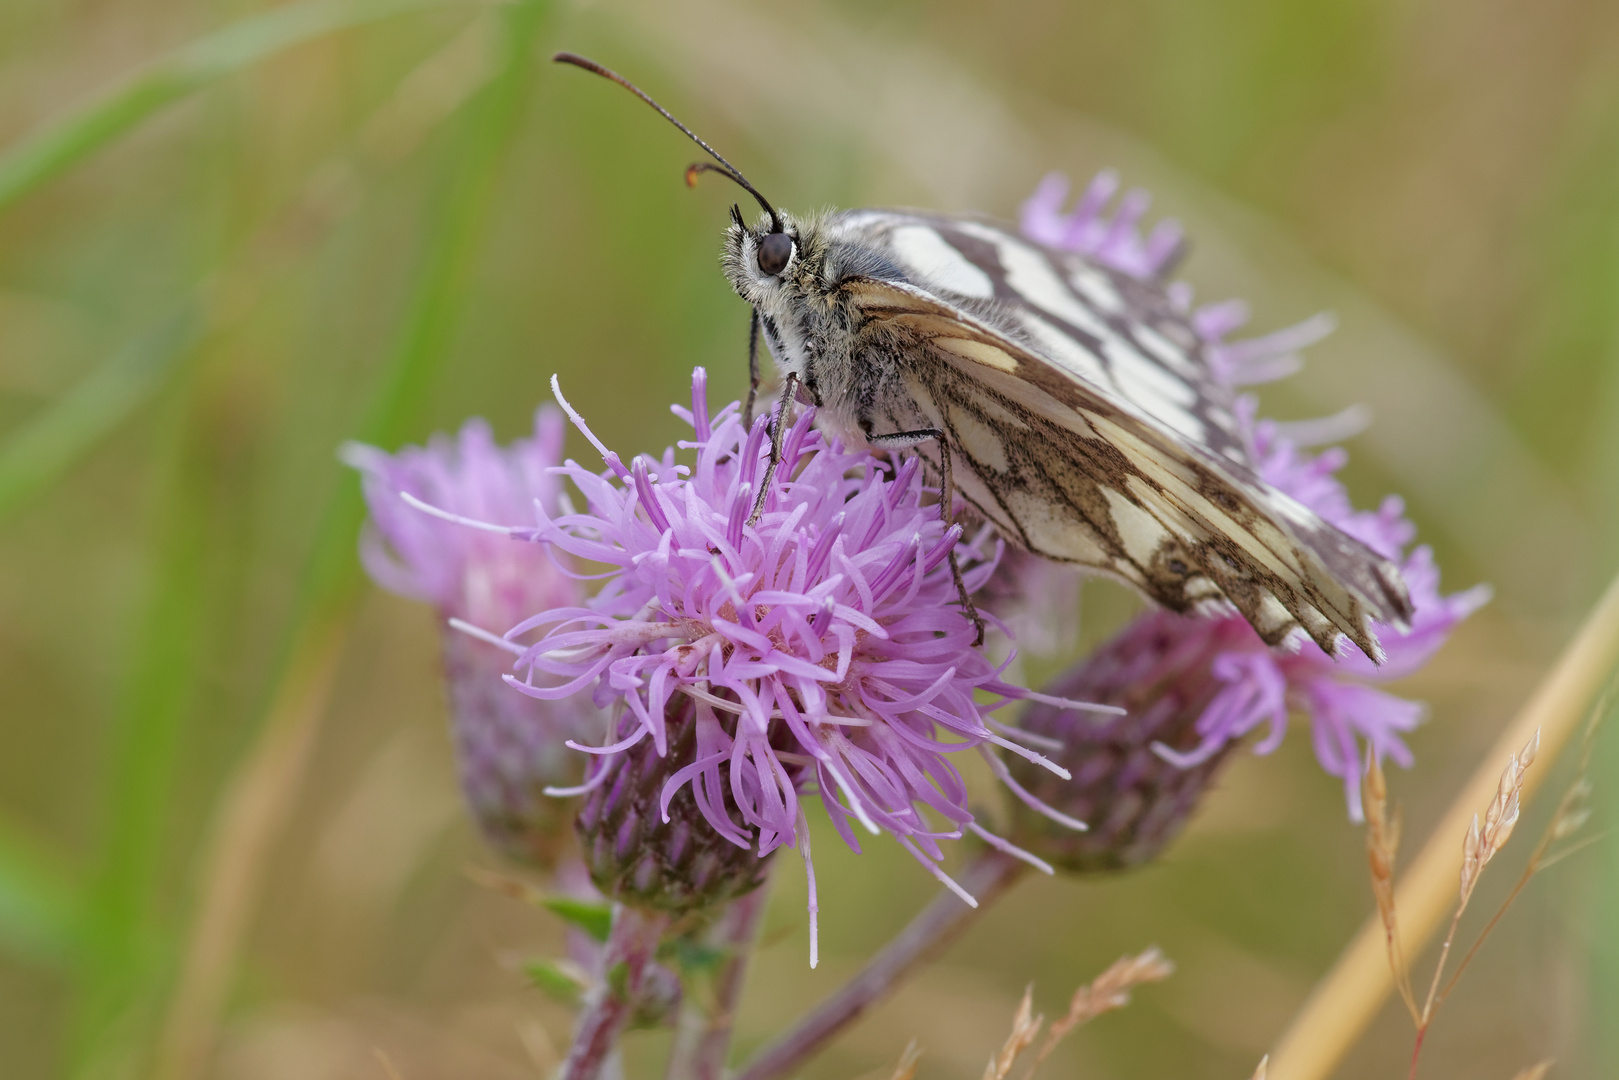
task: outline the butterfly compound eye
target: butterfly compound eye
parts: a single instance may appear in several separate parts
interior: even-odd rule
[[[759,243],[757,257],[758,266],[763,273],[772,276],[779,275],[786,267],[793,251],[793,241],[786,233],[773,232],[766,235]]]

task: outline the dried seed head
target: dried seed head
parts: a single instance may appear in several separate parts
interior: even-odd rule
[[[1174,965],[1154,946],[1135,956],[1122,957],[1090,983],[1077,989],[1071,999],[1067,1013],[1053,1024],[1034,1059],[1028,1075],[1032,1075],[1071,1031],[1105,1012],[1124,1007],[1130,1000],[1130,991],[1141,984],[1161,980],[1173,973]]]
[[[1162,981],[1174,972],[1174,965],[1154,945],[1138,955],[1122,957],[1089,984],[1081,987],[1073,994],[1067,1014],[1052,1025],[1049,1041],[1053,1044],[1074,1028],[1106,1012],[1123,1007],[1129,1003],[1131,989],[1148,982]]]
[[[1465,907],[1483,869],[1504,846],[1510,838],[1520,815],[1522,790],[1527,769],[1537,755],[1540,743],[1539,728],[1520,753],[1510,756],[1499,781],[1496,795],[1486,809],[1482,825],[1475,813],[1463,846],[1463,862],[1460,874],[1460,900]]]
[[[1481,835],[1478,816],[1474,814],[1463,844],[1463,859],[1460,875],[1460,897],[1463,904],[1469,899],[1482,865],[1480,857],[1481,843]]]
[[[1399,843],[1400,823],[1397,817],[1391,821],[1388,814],[1386,780],[1379,761],[1374,754],[1369,753],[1363,781],[1363,799],[1367,821],[1367,851],[1374,891],[1386,885],[1391,891]]]
[[[889,1080],[914,1080],[918,1064],[921,1059],[922,1054],[914,1038],[903,1052]]]
[[[1380,919],[1384,926],[1388,959],[1400,997],[1415,1018],[1417,1010],[1400,939],[1394,891],[1394,879],[1400,834],[1400,820],[1397,814],[1391,821],[1388,813],[1386,781],[1378,757],[1369,751],[1363,781],[1363,799],[1367,823],[1367,851],[1370,881]]]
[[[1013,1022],[1012,1030],[1007,1039],[995,1056],[991,1058],[983,1075],[983,1080],[1005,1080],[1011,1071],[1017,1059],[1035,1040],[1044,1021],[1043,1015],[1037,1016],[1032,1013],[1032,985],[1026,988]]]
[[[1267,1080],[1268,1074],[1268,1055],[1265,1055],[1258,1064],[1251,1080]]]
[[[1521,769],[1525,769],[1532,764],[1538,753],[1541,741],[1541,730],[1538,726],[1530,741],[1519,754],[1519,765]],[[1549,1062],[1545,1063],[1549,1068]]]
[[[1515,1075],[1514,1080],[1544,1080],[1554,1063],[1554,1059],[1547,1059],[1532,1066],[1527,1067],[1521,1070]]]

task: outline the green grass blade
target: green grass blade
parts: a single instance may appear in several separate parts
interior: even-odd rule
[[[11,823],[0,818],[0,946],[13,954],[43,963],[60,964],[71,958],[75,950],[80,898],[77,888],[62,868],[61,861]]]
[[[465,299],[467,283],[485,235],[498,168],[528,89],[532,44],[547,5],[539,0],[522,0],[503,11],[502,55],[496,75],[467,106],[468,122],[456,156],[458,162],[441,197],[417,273],[402,330],[357,434],[362,441],[391,448],[409,435],[448,355],[449,341]],[[364,514],[357,483],[348,482],[326,511],[302,594],[310,616],[318,621],[322,610],[344,605],[355,593],[360,580],[354,541]]]
[[[534,40],[548,5],[539,0],[525,0],[502,9],[501,55],[494,76],[465,106],[465,124],[448,157],[451,172],[436,203],[397,341],[381,373],[358,432],[366,440],[390,446],[412,431],[444,365],[491,214],[495,183],[529,87]],[[282,651],[282,678],[296,683],[301,660],[320,652],[345,634],[361,589],[355,541],[364,510],[356,482],[348,478],[323,515],[301,586],[299,611],[290,628]],[[175,1062],[182,1073],[191,1046],[211,1033],[223,1004],[216,991],[227,986],[238,941],[215,941],[200,931],[217,912],[205,907],[193,915],[193,930],[213,944],[182,959],[169,1017],[155,1028],[165,1034],[157,1059]],[[135,941],[108,941],[123,970],[107,971],[107,986],[86,986],[68,1069],[80,1075],[94,1074],[104,1031],[128,1010],[129,995],[139,991],[129,980]],[[262,723],[270,715],[300,723],[303,710],[277,711],[285,686],[277,682],[246,761],[228,785],[214,829],[223,835],[216,842],[233,850],[262,852],[270,846],[264,835],[246,835],[278,814],[268,812],[251,820],[231,817],[229,794],[264,754],[274,754],[284,733]],[[141,883],[140,867],[130,862],[119,872],[117,856],[108,858],[109,886],[100,897],[111,915],[139,901],[126,886]],[[270,798],[289,800],[295,796],[297,778],[293,767]],[[204,901],[220,894],[206,878],[197,891]],[[113,918],[108,930],[138,933],[141,929]],[[161,763],[144,762],[138,773],[159,776]],[[236,872],[254,880],[259,868],[236,866]],[[141,788],[147,798],[159,798],[162,792],[148,783]],[[131,834],[125,858],[141,854]],[[245,926],[245,913],[223,921]],[[254,889],[246,889],[240,902],[252,903]]]
[[[440,5],[454,0],[304,0],[249,17],[197,40],[148,65],[121,84],[49,124],[0,154],[0,208],[3,208],[129,130],[159,109],[224,77],[296,45],[333,32],[414,9]]]
[[[143,403],[147,401],[199,339],[202,321],[198,305],[193,301],[121,350],[62,398],[0,440],[0,519],[56,479]]]

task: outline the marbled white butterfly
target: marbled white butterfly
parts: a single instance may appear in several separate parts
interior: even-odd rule
[[[690,166],[688,181],[704,170],[722,173],[752,194],[764,211],[751,226],[734,205],[722,252],[723,273],[753,311],[748,413],[759,382],[756,342],[760,330],[784,379],[783,411],[802,386],[825,429],[850,444],[921,453],[941,476],[947,517],[953,489],[1012,542],[1046,557],[1091,567],[1125,581],[1170,610],[1185,612],[1233,604],[1268,643],[1279,644],[1299,628],[1331,655],[1340,632],[1376,661],[1383,658],[1368,619],[1403,628],[1412,611],[1397,567],[1260,478],[1230,390],[1213,376],[1201,340],[1160,284],[1143,282],[1072,254],[1043,247],[994,222],[973,217],[884,210],[842,211],[799,217],[777,210],[726,160],[637,87],[592,61],[564,52],[555,58],[612,79],[634,92],[694,140],[718,162]]]

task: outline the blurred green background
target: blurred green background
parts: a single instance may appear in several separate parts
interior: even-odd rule
[[[13,0],[0,6],[0,953],[0,1076],[366,1079],[410,1079],[544,1077],[567,1039],[569,1015],[524,983],[520,963],[560,949],[556,920],[468,880],[466,867],[496,865],[460,812],[443,718],[432,613],[367,586],[353,557],[359,498],[333,450],[352,436],[394,447],[483,414],[505,439],[523,433],[553,371],[610,446],[654,451],[679,434],[667,410],[702,363],[724,394],[744,389],[746,313],[716,271],[717,237],[734,193],[717,181],[690,192],[678,180],[694,149],[620,91],[543,58],[570,47],[630,72],[786,206],[903,204],[1010,215],[1044,173],[1117,167],[1192,231],[1187,276],[1203,300],[1247,296],[1264,331],[1330,308],[1341,327],[1294,380],[1265,390],[1266,413],[1293,420],[1368,402],[1375,418],[1345,475],[1362,506],[1398,489],[1456,588],[1490,580],[1498,596],[1403,693],[1432,702],[1414,771],[1391,776],[1414,846],[1589,607],[1619,558],[1619,7],[1575,2],[1188,0],[745,4],[726,0],[488,4],[394,0]],[[942,960],[814,1065],[807,1077],[882,1076],[912,1036],[926,1049],[922,1077],[977,1077],[1028,981],[1048,1011],[1119,954],[1159,943],[1181,970],[1064,1046],[1049,1076],[1245,1078],[1371,906],[1358,832],[1298,726],[1274,758],[1238,761],[1188,835],[1159,866],[1115,881],[1029,881]],[[1563,1076],[1619,1075],[1619,841],[1611,835],[1534,883],[1439,1018],[1424,1057],[1429,1075],[1501,1078],[1550,1055]],[[784,862],[738,1026],[741,1046],[757,1045],[836,983],[934,893],[935,885],[895,846],[854,856],[819,831],[823,964],[808,971],[802,870]],[[1345,1077],[1403,1073],[1410,1025],[1388,1008],[1342,1070]],[[1095,641],[1132,609],[1118,589],[1087,585],[1083,636]],[[631,1076],[655,1075],[661,1035],[630,1041]],[[1474,907],[1486,913],[1516,872],[1511,848]],[[1611,807],[1619,754],[1606,748],[1596,798]]]

